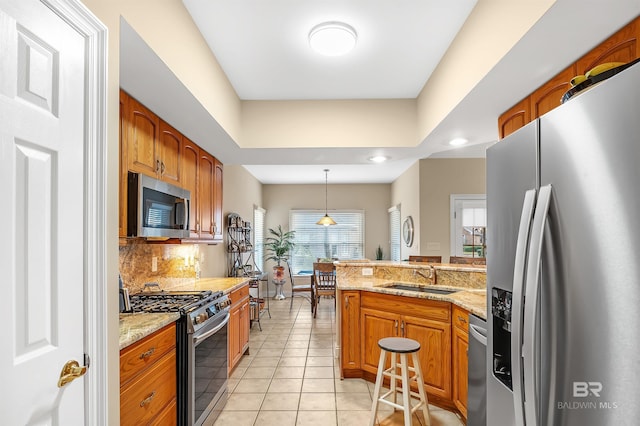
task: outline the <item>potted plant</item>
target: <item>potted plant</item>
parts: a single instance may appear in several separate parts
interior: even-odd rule
[[[265,259],[275,261],[276,264],[273,268],[273,277],[274,283],[279,284],[284,283],[284,266],[281,265],[281,261],[287,261],[289,253],[293,248],[295,244],[293,240],[295,236],[295,231],[284,232],[280,224],[276,229],[270,228],[269,231],[270,236],[266,238],[264,246],[266,255]]]

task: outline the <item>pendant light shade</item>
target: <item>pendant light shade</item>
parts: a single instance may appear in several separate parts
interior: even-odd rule
[[[324,169],[325,175],[325,214],[317,223],[317,225],[321,225],[326,226],[334,225],[338,224],[328,215],[327,207],[328,193],[328,189],[327,182],[329,169]]]

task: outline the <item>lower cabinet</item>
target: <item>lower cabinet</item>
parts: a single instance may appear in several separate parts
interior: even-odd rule
[[[453,400],[456,407],[465,418],[467,417],[467,401],[468,379],[468,312],[454,305],[452,312],[453,318]]]
[[[229,354],[228,358],[230,371],[235,367],[240,360],[243,354],[248,350],[249,346],[250,315],[249,302],[249,288],[248,283],[230,293],[231,306],[230,311],[230,319],[228,329],[228,338]]]
[[[176,360],[176,332],[174,322],[151,335],[121,350],[120,357],[120,425],[152,424],[175,425],[177,421],[176,397],[177,393]]]
[[[359,342],[361,329],[360,326],[360,291],[341,291],[341,340],[340,345],[341,351],[340,355],[343,377],[351,377],[350,370],[355,370],[357,378],[357,372],[361,367],[361,349],[359,344],[352,344],[352,342]]]
[[[362,292],[361,297],[361,317],[360,321],[361,333],[360,347],[361,347],[362,370],[373,374],[377,373],[380,350],[378,346],[378,339],[395,336],[411,338],[418,341],[421,346],[419,357],[426,390],[430,394],[450,401],[452,395],[451,382],[451,326],[450,303],[425,299],[421,299],[368,292]]]

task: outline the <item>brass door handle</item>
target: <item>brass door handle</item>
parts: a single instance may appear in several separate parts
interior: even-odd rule
[[[74,360],[70,360],[63,366],[58,383],[58,387],[62,387],[74,380],[86,374],[87,368],[86,366],[79,366],[78,362]]]

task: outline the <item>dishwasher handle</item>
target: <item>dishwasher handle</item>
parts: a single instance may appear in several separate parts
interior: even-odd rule
[[[487,344],[487,330],[474,324],[470,324],[469,327],[469,331],[471,336],[473,337],[478,341],[480,341],[485,347]]]

